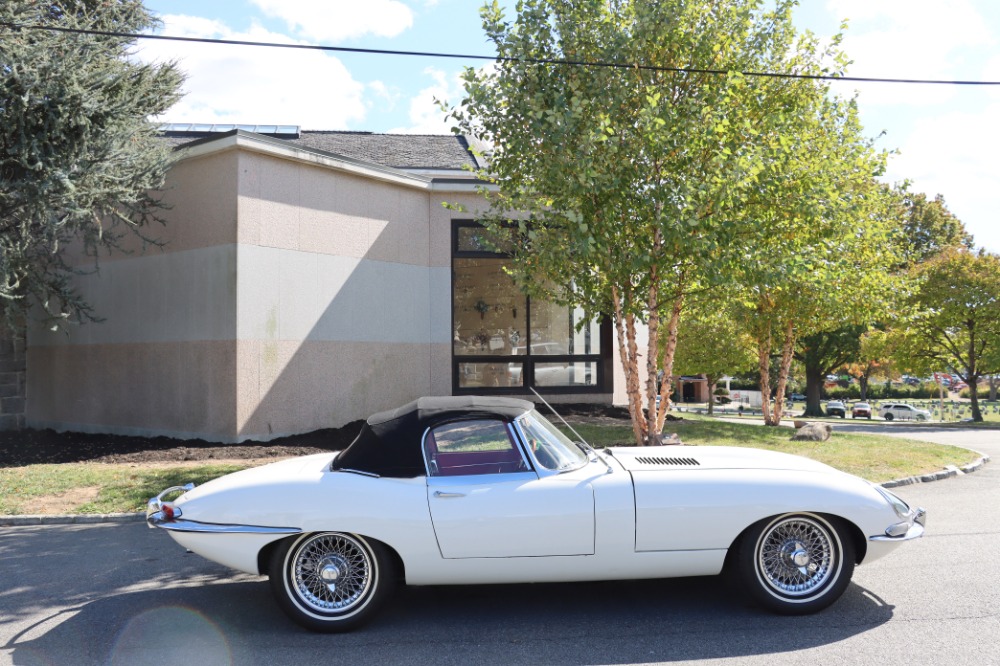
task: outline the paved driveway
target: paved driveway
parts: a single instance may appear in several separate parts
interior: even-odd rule
[[[899,423],[882,423],[875,421],[854,422],[833,423],[835,431],[852,432],[860,432],[909,438],[943,444],[960,446],[982,452],[993,457],[1000,455],[1000,429],[957,429],[953,427],[938,427],[931,425],[914,425]]]
[[[937,482],[899,488],[900,496],[929,510],[928,534],[884,559],[858,569],[851,587],[834,607],[818,615],[791,619],[766,614],[735,599],[721,579],[692,579],[622,583],[414,588],[401,589],[385,613],[366,629],[347,635],[309,635],[287,620],[273,604],[264,578],[236,574],[184,551],[164,534],[139,524],[0,528],[0,663],[29,664],[462,664],[808,664],[1000,664],[1000,526],[1000,464],[994,461],[975,473]],[[997,452],[995,440],[973,443],[990,454]]]

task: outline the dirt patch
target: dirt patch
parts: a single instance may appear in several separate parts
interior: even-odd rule
[[[34,497],[30,499],[30,513],[34,515],[43,514],[62,514],[76,507],[96,500],[101,489],[97,486],[75,488],[53,495]]]

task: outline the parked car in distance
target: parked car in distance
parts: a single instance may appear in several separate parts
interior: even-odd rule
[[[807,397],[803,394],[799,393],[792,393],[789,397],[791,401],[796,402],[806,401]]]
[[[879,411],[879,415],[887,421],[898,420],[907,420],[926,421],[930,419],[930,412],[904,403],[888,403],[881,405]]]
[[[842,418],[846,418],[846,413],[847,409],[845,404],[840,401],[829,401],[826,406],[826,412],[828,416],[838,416]]]
[[[148,502],[147,524],[164,530],[184,548],[223,565],[254,574],[266,574],[277,604],[296,622],[313,631],[346,631],[366,623],[390,597],[397,582],[415,585],[576,582],[716,575],[729,570],[751,599],[764,608],[789,616],[816,612],[833,604],[848,587],[856,565],[874,561],[924,533],[925,514],[884,488],[804,457],[757,449],[716,446],[610,447],[599,451],[567,437],[528,402],[504,397],[424,397],[402,407],[370,416],[354,443],[344,450],[291,459],[226,475],[203,484],[169,488]],[[594,595],[611,594],[613,587],[599,587]]]
[[[872,409],[870,404],[866,402],[856,402],[851,409],[852,418],[864,417],[870,419],[872,418]]]

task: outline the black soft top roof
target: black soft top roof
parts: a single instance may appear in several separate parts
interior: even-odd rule
[[[409,478],[425,475],[426,471],[421,446],[421,439],[426,429],[440,423],[462,417],[476,416],[500,418],[509,421],[534,408],[531,401],[498,397],[459,396],[455,397],[423,397],[393,410],[376,413],[369,418],[354,442],[335,458],[330,469],[361,471],[388,477]]]

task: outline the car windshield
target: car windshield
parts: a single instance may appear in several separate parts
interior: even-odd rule
[[[585,450],[567,437],[543,416],[536,411],[532,410],[516,420],[536,462],[545,469],[560,471],[567,471],[581,467],[588,462],[589,457]]]

